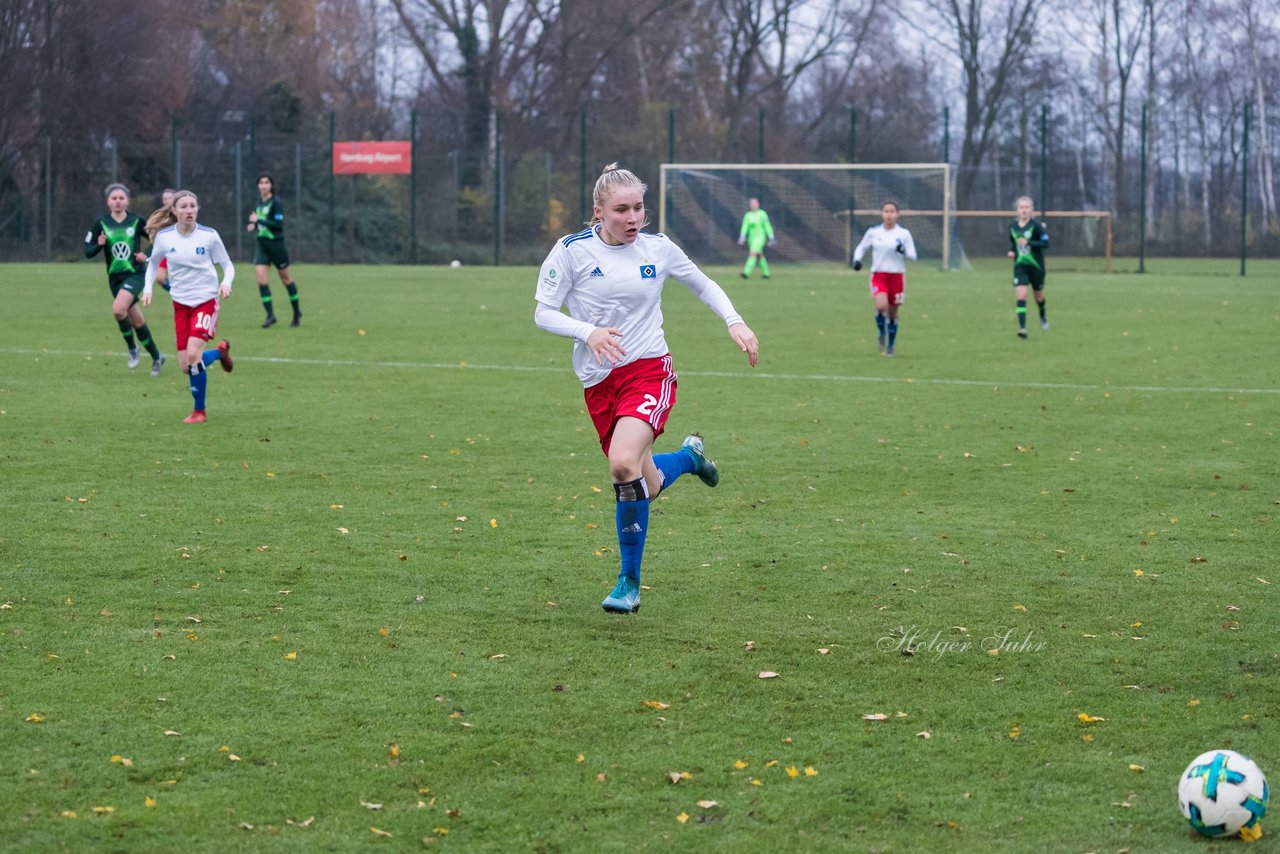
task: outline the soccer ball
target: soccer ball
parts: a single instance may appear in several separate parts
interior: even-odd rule
[[[455,259],[450,262],[450,268],[460,268],[462,265],[461,260]]]
[[[1206,752],[1195,758],[1183,773],[1178,783],[1178,799],[1181,812],[1195,830],[1204,836],[1217,837],[1237,834],[1243,828],[1253,828],[1264,816],[1269,794],[1267,780],[1258,765],[1248,758],[1233,751],[1224,749]]]

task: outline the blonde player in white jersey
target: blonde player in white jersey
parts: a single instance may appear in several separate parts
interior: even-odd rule
[[[875,320],[878,330],[878,349],[887,356],[893,356],[898,328],[898,313],[905,299],[905,260],[917,260],[917,254],[911,232],[897,223],[899,211],[896,201],[888,200],[881,205],[882,224],[868,229],[853,253],[851,264],[855,271],[862,269],[864,255],[869,249],[873,252],[870,290],[876,308]]]
[[[639,574],[651,502],[681,474],[694,473],[710,487],[720,480],[716,465],[705,457],[701,435],[689,435],[676,452],[654,455],[653,447],[676,400],[676,378],[664,334],[660,295],[667,276],[676,277],[724,321],[729,337],[755,367],[759,350],[757,338],[735,310],[724,290],[706,275],[667,237],[640,231],[647,223],[644,205],[645,184],[615,163],[606,167],[594,186],[592,223],[587,229],[563,238],[551,250],[541,268],[536,294],[535,324],[542,329],[574,340],[572,366],[583,385],[586,403],[608,461],[616,499],[616,517],[621,563],[618,584],[601,605],[609,613],[631,613],[639,610]]]
[[[197,224],[198,200],[194,193],[183,190],[176,192],[170,204],[158,210],[148,219],[147,230],[154,235],[153,249],[147,267],[142,299],[144,307],[150,303],[158,268],[163,259],[167,269],[166,287],[170,292],[174,304],[177,347],[182,369],[189,377],[194,406],[184,423],[202,423],[206,421],[205,398],[207,383],[206,367],[217,360],[228,373],[233,367],[227,340],[219,341],[215,349],[205,350],[204,345],[215,336],[220,299],[230,297],[235,270],[217,230]],[[221,267],[222,279],[220,283],[213,264]]]

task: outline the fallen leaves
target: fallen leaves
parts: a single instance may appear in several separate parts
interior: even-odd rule
[[[1082,723],[1086,724],[1090,724],[1098,722],[1105,722],[1106,718],[1091,715],[1084,712],[1082,712],[1077,715],[1077,719]]]
[[[656,710],[665,710],[670,708],[669,704],[660,701],[650,700],[645,701],[641,701],[641,705],[648,708]]]
[[[758,673],[758,679],[772,679],[779,678],[780,674],[776,672],[770,671],[762,671]]]
[[[33,712],[23,719],[27,722],[35,724],[41,724],[46,722],[47,718],[45,715],[38,712]]]

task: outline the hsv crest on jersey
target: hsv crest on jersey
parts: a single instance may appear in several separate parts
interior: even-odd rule
[[[640,277],[643,279],[656,279],[656,266],[652,264],[644,264],[640,266]]]

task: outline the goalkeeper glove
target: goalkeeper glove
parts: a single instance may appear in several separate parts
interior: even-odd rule
[[[895,248],[895,251],[900,254],[905,255],[906,251],[905,247],[901,240],[897,240]]]
[[[861,260],[855,260],[852,262],[852,266],[855,271],[860,271],[863,265]]]
[[[737,241],[739,245],[745,245],[746,241],[746,239],[745,235],[739,237],[738,241]]]
[[[776,245],[776,238],[770,237],[767,241],[767,245],[771,247],[775,245]]]

